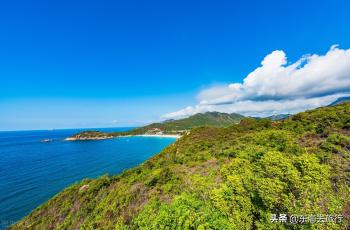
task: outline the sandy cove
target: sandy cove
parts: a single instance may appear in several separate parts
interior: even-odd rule
[[[182,135],[168,134],[141,134],[137,135],[131,135],[119,136],[119,138],[124,137],[131,137],[135,136],[146,137],[156,137],[171,138],[180,138],[181,136]]]
[[[181,137],[181,135],[169,134],[142,134],[138,135],[133,135],[115,136],[116,137],[111,136],[95,137],[90,137],[86,138],[84,137],[80,138],[72,137],[65,138],[66,141],[85,141],[102,140],[116,138],[131,137],[135,136],[144,137],[151,137],[168,138],[175,138],[177,139]]]

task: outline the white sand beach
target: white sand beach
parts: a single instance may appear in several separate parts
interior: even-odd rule
[[[117,138],[130,137],[134,136],[149,137],[153,137],[168,138],[180,138],[181,136],[182,135],[170,134],[140,134],[138,135],[130,135],[120,136]]]
[[[182,135],[170,134],[144,134],[140,135],[134,135],[136,136],[151,137],[157,137],[172,138],[180,138],[181,136]]]

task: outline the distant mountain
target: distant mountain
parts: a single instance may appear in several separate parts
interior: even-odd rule
[[[333,106],[347,102],[349,102],[350,100],[350,96],[346,97],[341,97],[336,100],[327,106]]]
[[[135,128],[134,132],[146,133],[145,132],[153,130],[158,130],[164,132],[176,132],[181,131],[188,130],[195,127],[205,126],[220,127],[224,127],[239,123],[244,117],[243,115],[232,113],[232,114],[216,112],[208,112],[204,113],[199,113],[191,116],[187,118],[176,120],[168,120],[164,122],[159,123],[155,123],[139,128]]]
[[[290,117],[291,116],[293,115],[291,114],[279,114],[275,115],[272,115],[268,117],[265,117],[271,120],[277,121],[286,119]]]
[[[292,114],[275,114],[277,115],[273,115],[266,117],[257,117],[251,116],[250,118],[259,120],[260,119],[268,119],[274,121],[280,121],[288,118],[292,116]]]
[[[241,115],[234,113],[230,114],[226,113],[214,112],[207,112],[205,113],[199,113],[183,119],[173,120],[174,119],[163,121],[165,122],[154,123],[138,128],[125,132],[119,132],[109,133],[93,131],[84,131],[76,134],[66,139],[67,140],[95,140],[106,139],[118,136],[132,135],[151,134],[181,134],[193,128],[205,126],[210,127],[226,127],[238,123],[245,117]]]

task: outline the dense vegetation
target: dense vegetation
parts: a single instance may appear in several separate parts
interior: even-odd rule
[[[122,132],[106,133],[94,131],[84,131],[74,135],[73,137],[80,138],[92,139],[94,137],[93,132],[99,135],[95,137],[104,136],[116,136],[133,135],[149,133],[154,133],[161,132],[165,134],[181,134],[190,129],[197,127],[205,126],[218,127],[226,127],[238,123],[245,117],[238,114],[233,113],[231,114],[215,112],[208,112],[206,113],[199,113],[191,116],[187,118],[176,120],[169,120],[162,122],[158,123],[154,123],[138,128],[126,132]]]
[[[196,128],[173,144],[141,165],[116,176],[104,176],[98,179],[86,179],[67,188],[12,227],[14,229],[181,229],[346,229],[350,216],[350,103],[330,107],[326,107],[298,114],[282,121],[275,122],[267,119],[244,119],[237,125],[233,125],[227,128]],[[322,214],[342,214],[345,220],[340,223],[307,223],[295,225],[288,223],[272,223],[270,219],[272,214],[282,213],[303,215]]]
[[[74,135],[77,138],[84,138],[88,139],[93,138],[104,138],[113,137],[113,135],[109,133],[98,131],[84,131]]]

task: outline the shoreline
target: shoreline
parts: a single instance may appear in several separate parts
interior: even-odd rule
[[[149,137],[153,137],[168,138],[175,138],[177,139],[181,137],[181,135],[171,134],[142,134],[138,135],[131,135],[129,136],[134,136]]]
[[[101,137],[85,138],[87,137],[82,138],[68,137],[63,140],[67,141],[83,141],[98,140],[103,140],[115,138],[116,137],[108,136],[106,137]]]
[[[80,138],[68,137],[63,140],[68,141],[86,141],[103,140],[116,138],[133,137],[149,137],[166,138],[175,138],[177,139],[181,137],[181,135],[171,134],[138,134],[136,135],[113,136],[99,137],[85,138]]]

